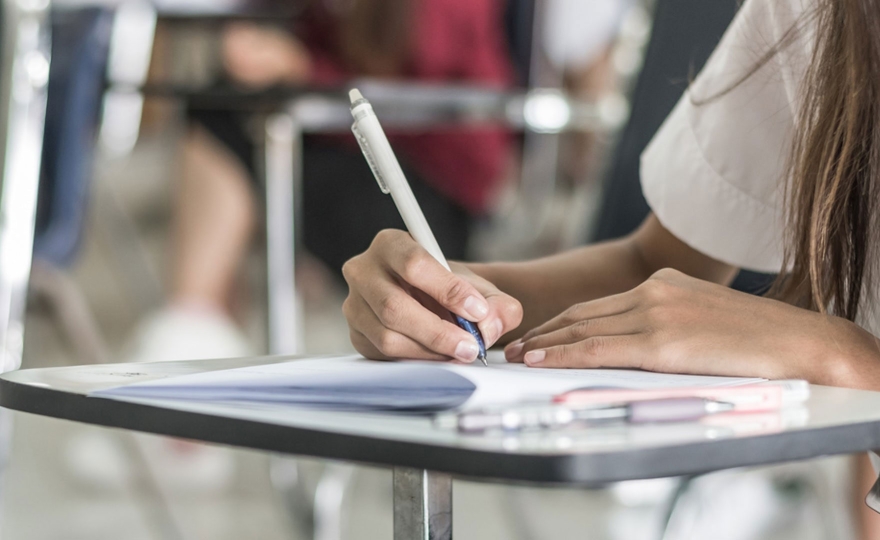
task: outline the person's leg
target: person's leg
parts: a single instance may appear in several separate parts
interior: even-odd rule
[[[188,115],[192,125],[183,142],[181,173],[174,196],[170,267],[170,291],[164,307],[141,320],[128,342],[129,362],[245,356],[252,353],[253,347],[231,316],[230,303],[231,292],[255,226],[257,214],[251,173],[253,146],[247,136],[241,116],[227,111],[189,110]]]
[[[255,223],[255,201],[248,172],[237,156],[204,129],[196,125],[189,131],[183,150],[183,169],[175,199],[174,210],[171,304],[222,311],[227,310],[231,289],[253,234]]]

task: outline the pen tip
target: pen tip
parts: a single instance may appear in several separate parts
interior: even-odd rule
[[[355,103],[356,101],[364,99],[361,93],[358,89],[352,89],[349,91],[349,95],[351,103]]]
[[[485,355],[480,355],[479,358],[484,366],[488,367],[488,364],[487,359]]]

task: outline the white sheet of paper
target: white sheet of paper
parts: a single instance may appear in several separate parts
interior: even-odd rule
[[[636,370],[598,369],[538,369],[519,364],[492,362],[489,367],[450,365],[444,366],[463,375],[475,383],[478,388],[465,406],[469,408],[534,400],[545,400],[558,394],[582,388],[605,389],[615,388],[626,389],[656,389],[661,388],[731,386],[761,382],[766,379],[683,375],[658,373]]]
[[[759,382],[764,379],[697,376],[664,374],[633,370],[587,369],[538,369],[505,362],[494,354],[489,367],[412,361],[395,363],[373,362],[358,356],[323,357],[180,376],[97,391],[91,395],[118,399],[139,398],[280,403],[352,410],[441,410],[454,403],[466,408],[548,399],[563,392],[584,388],[654,389],[658,388],[739,385]],[[468,380],[449,376],[449,371]]]

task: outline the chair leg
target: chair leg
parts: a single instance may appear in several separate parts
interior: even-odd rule
[[[110,359],[108,348],[99,330],[94,317],[80,289],[66,273],[45,262],[34,261],[30,280],[31,294],[47,304],[51,313],[65,337],[73,347],[79,360],[90,363],[108,363]],[[185,540],[184,534],[158,481],[152,472],[140,446],[132,433],[120,433],[118,438],[133,465],[132,488],[145,500],[141,506],[147,521],[160,537],[172,540]],[[0,415],[0,452],[6,453],[8,444],[5,431],[11,427],[11,423]],[[0,470],[6,469],[0,464]],[[0,460],[6,461],[1,455]]]
[[[301,469],[295,459],[279,456],[270,456],[269,465],[270,481],[274,490],[282,499],[284,508],[292,524],[299,532],[298,537],[306,538],[314,537],[315,521],[312,498],[308,491],[302,478]]]
[[[504,488],[504,493],[506,500],[505,508],[506,518],[510,525],[510,529],[513,530],[517,540],[534,540],[539,538],[538,528],[530,512],[530,508],[524,492],[516,488]]]
[[[322,474],[315,491],[313,506],[314,524],[314,540],[341,540],[344,502],[346,492],[350,486],[355,470],[355,466],[339,463],[328,463]]]
[[[88,363],[109,363],[110,356],[92,313],[80,289],[65,272],[47,263],[38,260],[34,262],[31,274],[31,293],[47,303],[55,319],[61,328],[65,337],[73,347],[80,361]]]
[[[671,535],[675,518],[681,501],[683,497],[687,492],[696,476],[687,476],[679,479],[679,483],[672,495],[668,504],[666,512],[661,527],[659,537],[660,540],[672,540]]]
[[[142,447],[138,442],[133,432],[125,432],[115,433],[134,466],[132,467],[131,488],[145,501],[140,506],[146,521],[154,531],[157,537],[170,540],[187,540],[187,536],[176,517],[169,500],[162,489],[161,484],[153,472]]]

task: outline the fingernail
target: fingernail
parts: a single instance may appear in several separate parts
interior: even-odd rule
[[[538,364],[544,361],[546,357],[546,351],[542,350],[536,350],[527,352],[524,358],[524,362],[529,365],[533,365]]]
[[[496,319],[487,325],[487,329],[483,336],[485,341],[485,344],[488,348],[492,345],[500,338],[503,331],[503,324],[500,319]]]
[[[508,345],[505,349],[505,358],[508,360],[513,360],[519,357],[524,345],[520,339]]]
[[[476,321],[481,320],[488,314],[488,306],[485,301],[483,301],[473,296],[469,296],[464,303],[464,308],[472,319]]]
[[[468,362],[473,362],[477,357],[479,353],[479,349],[476,343],[470,340],[462,340],[457,345],[455,351],[455,358]]]

